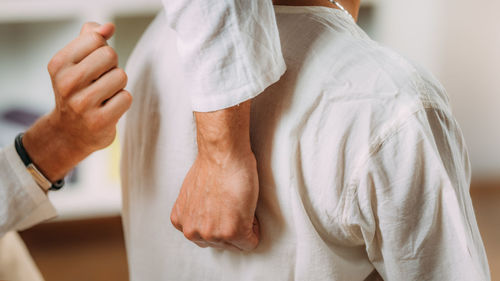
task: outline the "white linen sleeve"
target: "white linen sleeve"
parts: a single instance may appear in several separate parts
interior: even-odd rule
[[[286,68],[282,53],[273,5],[271,0],[163,0],[168,25],[175,30],[178,36],[177,46],[184,67],[182,71],[190,83],[189,93],[178,93],[190,95],[193,111],[205,112],[218,110],[233,106],[256,96],[273,83],[279,80]]]
[[[25,167],[24,164],[16,152],[14,145],[12,145],[0,150],[0,237],[10,230],[22,230],[30,227],[36,224],[54,217],[58,214],[46,195],[36,183]]]
[[[469,162],[463,137],[456,122],[448,113],[434,109],[427,109],[415,114],[376,148],[372,152],[360,174],[352,210],[352,234],[365,243],[368,257],[384,280],[491,280],[485,252],[476,221],[469,192],[470,174]]]

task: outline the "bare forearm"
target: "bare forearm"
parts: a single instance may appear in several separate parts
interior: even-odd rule
[[[237,157],[251,153],[250,136],[250,119],[251,99],[237,106],[232,107],[214,112],[202,113],[195,113],[197,128],[197,135],[198,147],[200,156],[205,157],[217,162],[233,156]]]
[[[58,128],[56,123],[52,120],[50,114],[38,120],[25,134],[23,138],[23,144],[28,154],[33,162],[50,181],[54,182],[61,179],[77,164],[89,155],[91,151],[87,151],[69,138],[64,130]]]
[[[259,240],[259,225],[255,213],[258,197],[259,187],[256,160],[250,146],[250,114],[251,100],[237,106],[211,113],[195,113],[197,125],[198,157],[186,176],[171,214],[171,222],[178,230],[183,232],[185,237],[201,247],[211,247],[228,249],[251,250],[258,246]]]

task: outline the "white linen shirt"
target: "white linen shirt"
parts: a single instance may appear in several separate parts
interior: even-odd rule
[[[13,144],[0,150],[0,237],[9,231],[14,230],[24,230],[41,222],[53,218],[58,214],[46,195],[34,180],[17,153]]]
[[[9,232],[0,238],[0,280],[30,281],[43,281],[44,279],[30,255],[29,252],[20,236],[15,232]]]
[[[167,16],[166,24],[176,31],[178,48],[181,61],[177,69],[192,81],[192,86],[179,93],[190,96],[192,110],[201,112],[214,111],[233,106],[252,98],[259,94],[266,88],[278,80],[286,68],[281,50],[274,12],[271,0],[259,0],[255,1],[243,0],[162,0]]]
[[[196,134],[190,99],[181,93],[200,85],[178,71],[182,61],[176,33],[165,24],[165,14],[160,14],[147,31],[136,48],[128,64],[129,86],[134,96],[134,104],[127,115],[122,165],[123,201],[123,219],[131,280],[348,280],[490,280],[488,265],[469,195],[470,168],[465,143],[458,125],[452,115],[444,89],[432,76],[391,51],[373,42],[344,12],[324,7],[288,7],[276,6],[275,10],[287,72],[279,81],[252,101],[251,130],[252,149],[257,157],[260,188],[257,216],[261,224],[261,242],[255,251],[239,252],[198,248],[171,225],[169,217],[184,178],[197,155]]]
[[[15,231],[26,229],[46,220],[53,218],[58,214],[46,195],[34,180],[17,153],[13,144],[0,150],[0,280],[28,280],[32,281],[43,280],[43,278],[36,266],[25,246],[22,240]]]

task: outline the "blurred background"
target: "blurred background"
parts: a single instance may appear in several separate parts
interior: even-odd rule
[[[488,255],[493,280],[500,280],[500,180],[500,131],[498,123],[500,118],[500,1],[492,0],[467,1],[463,0],[371,0],[363,0],[359,24],[372,38],[431,70],[447,89],[453,111],[461,126],[468,145],[473,171],[471,192],[478,222]],[[46,68],[47,63],[57,51],[78,35],[81,26],[85,21],[110,22],[116,23],[117,31],[111,42],[120,57],[120,66],[124,67],[128,56],[143,32],[162,6],[160,0],[85,0],[0,0],[0,147],[10,144],[17,133],[24,130],[39,116],[49,111],[53,105],[51,84]],[[120,220],[119,145],[117,140],[111,147],[95,154],[78,166],[71,175],[68,186],[61,191],[49,193],[60,215],[55,221],[48,222],[21,233],[38,266],[47,280],[127,280],[127,267]]]

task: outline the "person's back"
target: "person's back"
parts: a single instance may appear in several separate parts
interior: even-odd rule
[[[131,280],[356,280],[375,279],[380,276],[387,280],[489,280],[487,262],[468,193],[469,169],[465,145],[458,126],[452,117],[443,88],[429,75],[416,69],[404,59],[374,43],[342,11],[324,7],[277,6],[276,11],[283,52],[288,70],[281,80],[254,99],[252,106],[251,129],[252,147],[258,162],[260,192],[257,213],[261,226],[261,242],[257,249],[248,253],[199,248],[188,240],[169,223],[169,215],[185,175],[196,156],[196,130],[188,97],[182,93],[189,85],[189,80],[177,74],[179,63],[175,45],[175,33],[164,26],[164,14],[157,18],[139,44],[129,63],[130,90],[135,94],[135,103],[127,116],[122,173],[124,188],[124,220]]]

